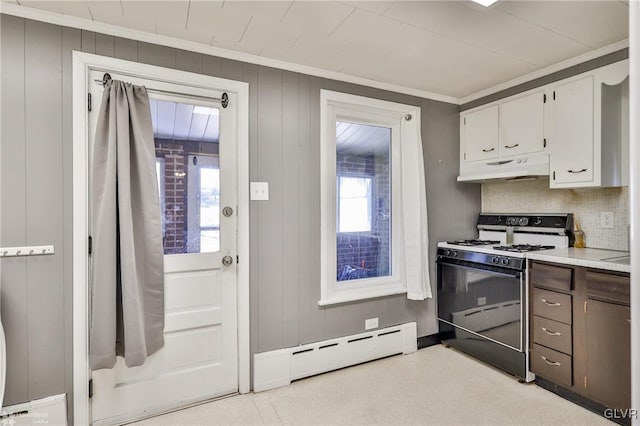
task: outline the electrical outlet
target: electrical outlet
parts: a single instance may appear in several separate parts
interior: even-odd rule
[[[613,229],[615,224],[614,223],[614,212],[608,211],[601,211],[600,214],[600,228],[605,229]]]
[[[479,297],[478,300],[478,306],[481,306],[486,305],[487,301],[486,303],[486,297]]]
[[[365,322],[365,330],[368,330],[378,328],[379,324],[379,320],[376,316],[376,318],[366,319]]]

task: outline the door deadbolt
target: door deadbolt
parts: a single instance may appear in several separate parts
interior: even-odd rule
[[[223,257],[222,262],[224,266],[230,266],[233,262],[233,257],[228,255]]]
[[[229,217],[233,214],[233,210],[232,208],[227,206],[223,208],[222,213],[225,217]]]

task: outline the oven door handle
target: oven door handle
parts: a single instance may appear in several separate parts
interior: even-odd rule
[[[464,269],[472,271],[484,271],[484,272],[496,275],[517,278],[521,278],[523,273],[522,271],[517,271],[515,270],[511,272],[499,272],[491,269],[487,269],[480,267],[473,267],[445,261],[441,260],[436,260],[436,265],[445,265],[461,269]]]

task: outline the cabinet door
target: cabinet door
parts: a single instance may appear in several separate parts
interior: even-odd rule
[[[494,105],[468,114],[461,117],[463,138],[464,160],[469,161],[487,160],[497,158],[499,153],[498,140],[499,135],[498,128],[498,106]]]
[[[593,77],[589,76],[573,82],[561,85],[555,88],[554,113],[554,134],[551,144],[550,166],[551,174],[551,185],[569,183],[592,182],[594,175],[594,121]]]
[[[505,102],[500,105],[499,119],[500,137],[500,156],[505,157],[515,155],[519,155],[542,151],[544,148],[544,107],[543,92],[537,92]]]
[[[595,400],[611,408],[622,409],[630,407],[631,390],[630,386],[630,351],[630,307],[589,299],[587,303],[587,370],[586,391]]]

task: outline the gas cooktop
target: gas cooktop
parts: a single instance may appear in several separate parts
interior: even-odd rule
[[[539,245],[521,244],[516,245],[512,245],[506,246],[502,245],[493,247],[494,250],[513,252],[521,253],[526,252],[538,251],[542,250],[555,249],[555,246],[549,245]]]
[[[447,244],[463,246],[472,246],[489,245],[498,244],[501,242],[497,240],[488,240],[472,239],[470,240],[459,240],[447,241]]]

